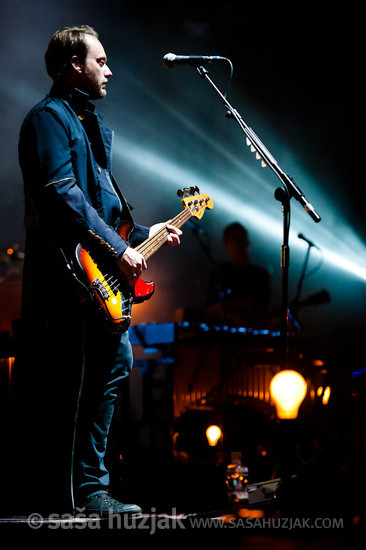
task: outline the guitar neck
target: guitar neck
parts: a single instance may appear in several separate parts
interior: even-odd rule
[[[152,236],[147,239],[136,248],[137,251],[144,256],[145,260],[149,258],[163,246],[167,240],[169,235],[169,231],[165,225],[156,233]],[[172,219],[168,224],[178,228],[179,228],[193,215],[190,210],[186,208],[179,214]]]

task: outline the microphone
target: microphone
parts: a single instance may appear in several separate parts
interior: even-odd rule
[[[221,62],[226,60],[226,58],[218,56],[190,56],[176,55],[172,53],[167,53],[163,58],[163,64],[168,68],[173,68],[177,66],[187,64],[195,67],[199,67],[201,65],[205,65],[208,63],[217,62],[215,61]]]
[[[319,251],[319,249],[313,242],[308,239],[301,233],[299,233],[298,236],[298,238],[303,240],[308,243],[308,244],[310,247],[314,247],[318,249]]]

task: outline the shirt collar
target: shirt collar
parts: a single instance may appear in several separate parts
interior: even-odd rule
[[[95,106],[89,102],[89,95],[86,93],[65,83],[54,83],[50,91],[49,96],[52,97],[57,97],[66,100],[70,105],[77,115],[81,115],[88,111],[89,112],[94,113],[95,111]],[[99,119],[100,115],[99,113],[95,113]]]

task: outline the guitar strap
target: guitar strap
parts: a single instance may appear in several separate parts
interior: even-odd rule
[[[111,179],[112,184],[115,191],[120,200],[122,205],[122,209],[121,212],[123,212],[125,207],[128,214],[129,220],[133,225],[133,222],[131,214],[130,214],[133,209],[133,206],[132,206],[127,202],[120,189],[112,173],[110,173]]]

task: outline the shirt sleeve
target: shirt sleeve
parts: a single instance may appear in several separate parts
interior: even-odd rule
[[[132,247],[135,247],[139,245],[149,237],[149,233],[150,229],[149,227],[134,223],[134,229],[130,237],[129,241]]]
[[[73,153],[70,146],[70,129],[65,126],[56,113],[49,109],[43,109],[33,113],[22,128],[19,145],[20,162],[23,172],[26,192],[37,211],[40,222],[54,216],[54,223],[65,225],[65,230],[74,231],[83,240],[94,239],[96,244],[102,246],[111,255],[117,257],[123,253],[128,245],[120,235],[101,218],[96,210],[87,200],[82,190],[78,184],[73,165]]]

